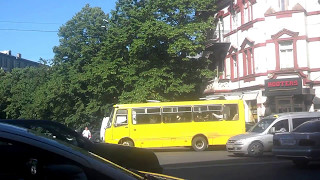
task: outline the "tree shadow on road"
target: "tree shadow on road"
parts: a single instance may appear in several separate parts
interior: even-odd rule
[[[155,152],[182,152],[195,151],[191,148],[193,147],[168,147],[164,148],[147,148]],[[224,151],[226,150],[226,146],[224,145],[216,145],[214,146],[210,146],[204,151]]]

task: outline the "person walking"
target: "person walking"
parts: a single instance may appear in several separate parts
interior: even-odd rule
[[[91,133],[88,128],[89,127],[85,127],[85,129],[82,133],[82,136],[86,138],[91,139]]]

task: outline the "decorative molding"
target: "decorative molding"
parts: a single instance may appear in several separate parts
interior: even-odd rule
[[[238,50],[235,46],[231,45],[230,50],[229,48],[228,54],[232,54],[238,51]]]
[[[301,12],[305,13],[306,16],[307,14],[308,13],[304,10],[288,10],[286,11],[273,12],[273,14],[271,10],[270,13],[268,10],[264,15],[265,17],[276,16],[276,18],[292,17],[292,14],[297,13],[303,13]]]
[[[320,41],[320,37],[315,37],[311,38],[307,38],[307,41],[310,42]]]
[[[250,39],[246,37],[243,41],[240,47],[242,48],[240,49],[244,49],[247,44],[252,47],[254,43],[255,42]]]
[[[277,33],[271,36],[271,37],[273,40],[277,39],[283,35],[286,34],[292,37],[297,37],[299,34],[299,32],[294,32],[284,28],[285,29],[283,29]]]
[[[311,12],[307,12],[307,16],[318,15],[320,14],[320,11],[315,11]]]
[[[305,8],[302,7],[304,6],[301,6],[298,2],[292,9],[292,10],[297,11],[301,11],[306,12]]]
[[[253,27],[254,24],[258,22],[263,21],[266,19],[264,18],[258,18],[256,19],[255,19],[246,23],[242,25],[236,29],[228,33],[223,35],[224,39],[225,38],[235,33],[240,30],[243,31],[248,30]]]

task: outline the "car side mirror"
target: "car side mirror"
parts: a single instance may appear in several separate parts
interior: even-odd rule
[[[270,134],[275,134],[275,127],[271,127],[269,131]]]

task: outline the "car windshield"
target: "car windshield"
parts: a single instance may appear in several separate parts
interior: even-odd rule
[[[248,132],[260,133],[266,130],[272,123],[276,118],[265,118],[267,119],[263,119],[260,121],[249,130]]]
[[[310,133],[316,132],[320,132],[320,121],[310,121],[306,122],[302,124],[292,131],[295,132],[310,132],[308,133],[312,132]]]

